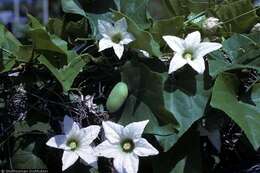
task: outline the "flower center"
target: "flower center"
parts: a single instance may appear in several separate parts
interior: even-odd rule
[[[126,139],[121,142],[121,146],[124,152],[128,153],[133,151],[133,150],[135,146],[133,141],[131,140],[133,139]]]
[[[193,58],[193,54],[190,52],[186,52],[183,54],[183,58],[187,60],[192,60]]]
[[[113,35],[112,38],[111,38],[114,43],[119,43],[122,39],[122,34],[121,33],[117,33]]]
[[[78,146],[78,142],[74,139],[71,140],[70,139],[67,143],[67,146],[70,147],[70,148],[73,152]]]

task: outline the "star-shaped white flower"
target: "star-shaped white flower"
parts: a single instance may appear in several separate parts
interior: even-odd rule
[[[99,52],[109,48],[113,47],[115,53],[120,60],[122,56],[124,51],[124,45],[126,45],[135,40],[134,36],[131,33],[127,32],[127,28],[128,28],[126,19],[124,18],[122,18],[114,23],[114,25],[106,21],[100,20],[98,20],[98,28],[100,33],[103,37],[99,42]]]
[[[137,173],[139,165],[139,156],[144,157],[142,156],[156,155],[159,153],[147,140],[141,137],[145,127],[150,120],[145,121],[135,122],[130,124],[125,127],[121,125],[108,121],[102,123],[105,132],[105,136],[107,140],[102,143],[96,147],[97,154],[104,157],[109,158],[114,158],[113,163],[116,170],[120,173]]]
[[[100,127],[95,125],[92,125],[85,128],[80,129],[78,123],[74,122],[72,118],[65,116],[64,119],[64,135],[57,135],[49,139],[47,143],[46,143],[48,146],[60,149],[63,149],[64,151],[62,159],[62,171],[66,170],[66,169],[72,165],[77,161],[79,157],[85,162],[89,164],[93,164],[97,161],[97,157],[95,154],[94,150],[91,146],[92,143],[94,139],[96,139],[99,133],[100,129]]]
[[[174,36],[163,36],[163,39],[166,41],[170,48],[176,52],[170,63],[169,72],[169,74],[177,70],[187,64],[188,64],[196,71],[201,74],[204,72],[205,68],[204,56],[211,52],[212,52],[222,47],[223,46],[219,43],[207,42],[201,42],[201,36],[200,32],[196,31],[186,35],[188,36],[184,39],[179,38]]]

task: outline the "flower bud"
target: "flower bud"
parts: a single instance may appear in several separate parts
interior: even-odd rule
[[[255,25],[254,26],[251,30],[251,32],[260,32],[260,23],[258,23]]]
[[[203,29],[207,31],[215,32],[217,29],[217,28],[221,27],[220,25],[221,23],[218,18],[210,17],[204,21],[202,25]]]

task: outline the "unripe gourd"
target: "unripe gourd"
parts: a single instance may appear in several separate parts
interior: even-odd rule
[[[107,106],[108,111],[112,113],[115,112],[122,106],[126,99],[128,95],[128,88],[127,84],[123,82],[120,82],[116,84],[110,93],[106,103],[106,108]]]

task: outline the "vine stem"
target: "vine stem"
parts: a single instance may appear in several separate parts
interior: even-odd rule
[[[187,24],[192,21],[198,18],[199,17],[200,17],[206,14],[206,12],[204,11],[202,12],[201,12],[195,16],[190,19],[188,19],[188,20],[183,23],[186,24]]]
[[[220,23],[217,25],[223,25],[237,19],[239,19],[239,18],[251,13],[257,11],[259,8],[260,10],[260,6],[255,8],[254,9],[244,13],[235,17]],[[192,18],[184,22],[184,24],[186,24],[198,18],[198,17],[202,17],[201,16],[206,14],[206,12],[204,11],[198,14]]]
[[[258,10],[259,8],[260,10],[260,6],[255,8],[254,9],[244,13],[240,15],[230,19],[219,24],[222,25],[228,23],[239,18],[243,16],[251,13]]]
[[[15,57],[15,55],[13,53],[6,49],[0,47],[0,51],[1,50]]]

